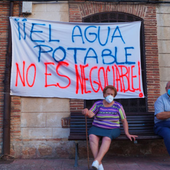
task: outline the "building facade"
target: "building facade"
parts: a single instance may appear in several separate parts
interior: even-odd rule
[[[65,1],[53,2],[55,1],[32,2],[28,6],[18,1],[15,1],[12,8],[13,12],[12,16],[19,16],[29,18],[41,19],[68,22],[131,22],[137,20],[141,20],[143,26],[141,32],[141,36],[142,40],[141,45],[143,61],[143,71],[146,75],[144,85],[147,96],[144,103],[146,110],[150,112],[154,111],[154,103],[159,95],[165,93],[165,84],[170,78],[169,74],[170,68],[169,52],[170,35],[169,23],[170,8],[170,4],[158,3],[154,4],[150,3],[141,3],[123,2],[119,3],[113,2],[76,1]],[[71,111],[81,111],[87,103],[87,101],[75,99],[47,98],[38,98],[11,96],[10,135],[10,155],[16,158],[43,158],[47,157],[64,158],[73,158],[75,150],[74,145],[74,141],[68,141],[69,131],[69,124],[65,126],[62,118],[69,117]],[[0,90],[0,105],[0,127],[0,152],[3,156],[3,142],[4,112],[4,83],[7,52],[8,52],[8,20],[10,8],[10,1],[2,1],[0,4],[0,50],[1,69]],[[123,155],[142,155],[151,154],[158,155],[167,153],[162,140],[150,140],[148,141],[142,141],[135,145],[133,142],[124,141],[114,142],[108,154]],[[81,153],[86,152],[86,143],[82,141],[79,146]],[[80,157],[84,157],[85,154],[81,154]],[[23,7],[27,8],[24,11]]]

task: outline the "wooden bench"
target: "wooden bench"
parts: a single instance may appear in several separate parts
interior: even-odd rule
[[[140,113],[126,113],[128,123],[129,127],[129,133],[131,134],[138,135],[138,137],[134,143],[137,143],[137,140],[156,139],[160,139],[161,137],[157,135],[155,135],[153,130],[154,124],[154,113],[152,112],[144,112]],[[75,166],[78,166],[78,141],[82,140],[86,140],[86,131],[85,116],[80,112],[71,112],[70,117],[70,134],[68,140],[74,140],[75,142]],[[114,140],[124,140],[128,139],[129,140],[124,133],[124,130],[122,125],[122,123],[120,127],[121,131],[121,135],[117,138]],[[89,129],[90,128],[92,124],[93,118],[87,118],[87,129]]]

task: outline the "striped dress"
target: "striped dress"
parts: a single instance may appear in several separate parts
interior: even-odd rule
[[[94,119],[92,125],[98,127],[107,129],[111,129],[120,128],[120,120],[124,120],[122,119],[126,118],[125,112],[121,104],[115,101],[114,102],[112,106],[108,107],[104,107],[103,102],[104,101],[98,101],[94,103],[94,105],[89,109],[95,114]]]

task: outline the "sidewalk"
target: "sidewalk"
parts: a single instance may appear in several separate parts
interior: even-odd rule
[[[0,160],[0,170],[88,170],[88,164],[86,159],[80,159],[78,162],[79,166],[78,167],[74,167],[74,159],[15,159],[17,160],[4,161]],[[108,158],[103,160],[103,165],[105,169],[106,170],[169,170],[170,168],[170,158],[169,156],[157,157],[148,157],[150,156],[142,157],[117,157],[115,156],[108,159]],[[91,158],[90,161],[90,166],[93,160]]]

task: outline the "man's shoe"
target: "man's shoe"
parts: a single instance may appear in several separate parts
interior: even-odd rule
[[[92,164],[91,169],[96,170],[98,170],[99,166],[99,163],[96,159]]]

